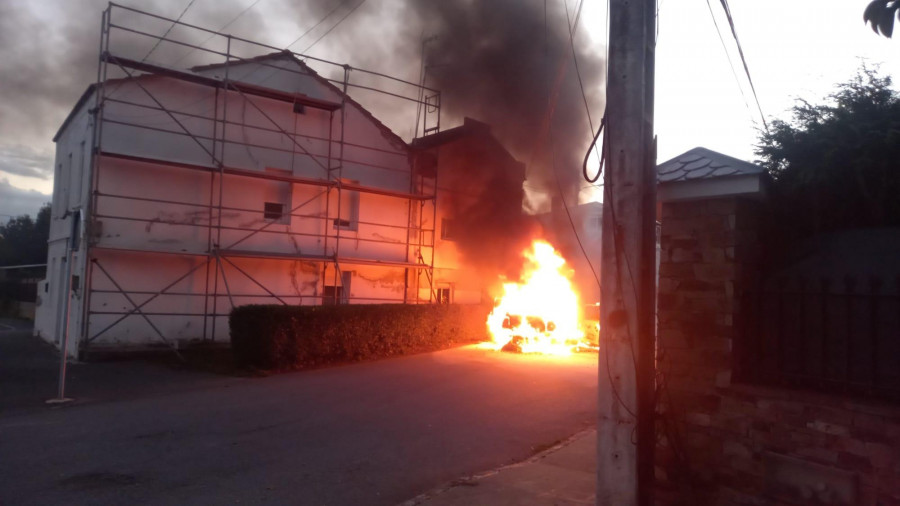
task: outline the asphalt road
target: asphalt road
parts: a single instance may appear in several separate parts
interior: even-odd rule
[[[513,355],[469,348],[263,378],[231,378],[153,371],[147,381],[165,380],[164,390],[135,388],[132,397],[121,394],[60,407],[30,405],[23,409],[0,410],[0,504],[259,504],[394,505],[454,479],[520,460],[594,423],[596,414],[596,354],[562,358]],[[113,366],[127,385],[138,385],[125,363]],[[84,376],[103,364],[78,365]],[[0,341],[15,333],[0,328]],[[89,382],[82,383],[81,395],[89,395]]]

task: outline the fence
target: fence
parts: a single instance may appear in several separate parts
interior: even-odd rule
[[[848,277],[838,278],[812,278],[784,276],[768,280],[758,290],[746,293],[743,301],[742,338],[736,347],[738,377],[747,382],[819,389],[833,393],[842,392],[900,400],[900,277],[893,279]]]

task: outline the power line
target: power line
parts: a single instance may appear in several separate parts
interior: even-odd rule
[[[567,25],[570,37],[570,46],[576,74],[584,104],[591,131],[593,134],[594,128],[589,106],[587,100],[582,78],[580,72],[577,59],[577,54],[574,45],[574,33],[577,28],[578,17],[576,20],[576,26],[572,27],[567,4],[564,3],[567,21]],[[580,17],[580,5],[578,9],[579,10],[578,14]]]
[[[350,0],[342,0],[330,11],[317,22],[317,23],[307,30],[285,48],[286,50],[296,43],[326,20],[337,10],[346,4]],[[344,15],[340,20],[321,36],[309,46],[299,53],[302,54],[307,51],[329,33],[367,0],[363,0]],[[256,84],[263,84],[273,77],[281,69],[275,68]],[[240,77],[238,81],[257,71],[258,69],[250,68],[247,73]]]
[[[564,0],[563,5],[566,13],[567,25],[570,37],[570,45],[577,78],[586,113],[590,128],[589,136],[592,140],[584,159],[582,170],[584,179],[593,184],[599,179],[602,172],[604,162],[604,158],[602,149],[596,149],[597,139],[603,130],[604,121],[602,119],[600,129],[594,136],[594,128],[591,114],[577,60],[577,53],[574,46],[574,34],[577,29],[583,4],[583,0],[578,4],[574,27],[569,16],[568,5]],[[596,175],[592,178],[587,175],[587,160],[591,152],[595,152],[598,159],[599,168]]]
[[[361,6],[366,3],[367,0],[362,0],[342,17],[339,21],[317,39],[310,45],[305,48],[301,53],[305,53],[304,54],[310,50],[320,41],[358,9]]]
[[[216,31],[217,32],[221,32],[233,24],[247,12],[263,0],[255,0],[254,2],[244,9],[237,15]],[[183,60],[199,48],[191,48],[190,50],[172,64],[173,67]],[[214,37],[220,33],[213,33],[197,45],[201,47]]]
[[[146,55],[142,58],[142,62],[146,60],[156,49],[171,31],[179,22],[195,2],[197,0],[191,0],[186,7],[162,36],[162,37],[158,39],[154,45]]]
[[[733,37],[737,45],[738,51],[746,74],[758,109],[761,116],[761,119],[766,130],[768,133],[768,126],[765,117],[761,108],[755,88],[743,50],[737,34],[733,18],[727,0],[719,0],[724,10],[732,32]]]
[[[285,49],[289,49],[292,46],[298,42],[303,38],[309,33],[320,25],[328,18],[337,10],[348,2],[350,0],[340,0],[338,4],[321,19],[314,25],[306,30],[298,37],[292,42],[285,47]]]
[[[748,111],[750,114],[750,108],[749,103],[742,87],[729,52],[725,43],[718,23],[711,5],[710,0],[706,0],[707,5],[721,44],[734,77],[743,100]]]

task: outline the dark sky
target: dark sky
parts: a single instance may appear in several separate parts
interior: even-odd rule
[[[553,59],[563,58],[568,39],[562,2],[548,12],[549,35],[543,40],[544,13],[542,0],[494,0],[485,3],[466,0],[368,0],[317,44],[310,54],[414,80],[418,79],[422,34],[439,35],[429,50],[428,63],[435,66],[429,82],[446,92],[445,126],[467,115],[493,122],[496,130],[513,149],[532,144],[527,135],[496,123],[521,108],[523,100],[534,114],[517,122],[539,121],[547,93],[547,69],[558,66],[540,64],[550,46]],[[51,193],[54,152],[52,137],[85,88],[96,79],[101,10],[108,4],[103,0],[1,0],[0,5],[0,220],[11,214],[34,213]],[[193,0],[125,0],[119,2],[174,19],[191,3],[182,21],[219,30],[249,6],[253,5],[225,31],[282,48],[331,13],[329,17],[290,49],[301,51],[324,34],[358,4],[357,0]],[[599,85],[602,63],[597,56],[583,51],[580,58],[591,104],[599,118]],[[577,124],[577,146],[588,131],[584,117],[573,109],[560,115],[568,119],[559,125]],[[510,65],[496,65],[502,61],[530,63],[517,70],[515,94],[500,81],[511,71]],[[412,130],[412,118],[394,118],[380,117],[407,139]],[[180,55],[161,48],[148,59],[171,66]],[[122,49],[141,57],[153,44],[146,40],[135,46]],[[147,24],[146,31],[162,34],[167,24]],[[535,154],[519,148],[515,156],[526,162]],[[477,81],[489,84],[479,89],[472,88]],[[177,66],[188,66],[195,54]]]

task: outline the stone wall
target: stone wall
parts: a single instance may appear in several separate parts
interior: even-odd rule
[[[743,339],[737,330],[741,328],[740,294],[760,278],[760,203],[748,198],[732,197],[662,204],[661,252],[658,309],[659,317],[659,375],[661,386],[656,502],[660,504],[790,505],[823,504],[900,505],[900,406],[806,391],[770,388],[743,384],[733,370]]]

